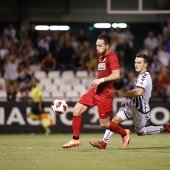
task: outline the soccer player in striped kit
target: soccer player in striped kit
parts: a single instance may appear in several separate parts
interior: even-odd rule
[[[132,91],[128,92],[117,91],[116,93],[117,97],[121,98],[122,97],[127,97],[126,101],[121,104],[121,108],[113,119],[112,121],[113,121],[118,124],[128,119],[133,119],[136,133],[140,136],[156,134],[160,133],[160,132],[166,130],[164,131],[170,132],[170,123],[167,123],[161,126],[147,126],[149,122],[150,118],[150,111],[149,100],[151,96],[152,88],[152,79],[149,72],[147,70],[148,61],[148,57],[143,53],[139,53],[136,55],[135,62],[135,69],[139,74],[137,78],[136,82]],[[99,142],[95,142],[91,141],[90,144],[94,147],[96,147],[100,149],[105,149],[108,142],[110,138],[114,133],[110,130],[106,130],[103,139],[103,141]]]
[[[121,128],[118,124],[114,122],[110,122],[110,116],[111,116],[113,112],[112,108],[113,108],[112,102],[113,104],[114,92],[113,88],[114,80],[120,79],[120,68],[119,61],[115,53],[114,53],[109,50],[110,44],[110,38],[109,36],[105,34],[100,34],[96,42],[96,48],[99,55],[98,62],[98,73],[97,78],[92,81],[92,86],[79,100],[76,104],[73,110],[73,119],[72,124],[73,134],[73,138],[67,143],[63,145],[62,144],[62,148],[70,148],[75,146],[79,146],[81,143],[79,139],[81,126],[82,124],[82,114],[86,111],[92,107],[96,105],[98,107],[98,111],[100,124],[103,127],[121,135],[123,142],[123,147],[127,147],[126,146],[129,142],[130,130]]]

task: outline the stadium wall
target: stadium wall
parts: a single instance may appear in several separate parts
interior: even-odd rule
[[[21,23],[28,21],[41,22],[66,22],[134,22],[149,22],[149,23],[165,21],[170,15],[157,14],[149,15],[137,15],[115,14],[107,14],[107,5],[106,0],[88,0],[84,1],[76,0],[36,0],[16,0],[10,1],[0,0],[0,21],[18,21]],[[127,0],[129,1],[121,0],[111,0],[112,4],[112,9],[119,10],[138,10],[138,0]],[[168,0],[161,0],[161,3],[156,0],[144,0],[143,6],[144,10],[160,10],[158,9],[164,10],[168,6],[164,1],[168,2]]]
[[[29,104],[25,102],[0,102],[0,134],[29,133],[42,133],[44,132],[42,127],[40,126],[39,121],[30,119],[26,117],[26,113],[28,112],[30,108],[30,104]],[[75,102],[68,102],[68,107],[67,111],[64,115],[58,116],[54,114],[51,110],[51,102],[45,102],[45,111],[50,113],[51,115],[55,125],[51,126],[52,133],[71,133],[72,131],[72,126],[71,128],[72,120],[72,110],[75,104]],[[170,106],[168,103],[164,102],[152,102],[150,103],[151,109],[151,124],[154,125],[160,125],[166,123],[170,118]],[[83,118],[82,133],[100,133],[104,132],[104,129],[100,127],[99,123],[98,118],[97,108],[95,107],[93,108],[92,108],[87,112],[83,114]],[[134,132],[134,128],[132,119],[122,123],[122,127],[131,129],[133,133]],[[120,100],[115,100],[113,104],[114,106],[114,110],[113,117],[117,109],[119,108],[122,101]]]

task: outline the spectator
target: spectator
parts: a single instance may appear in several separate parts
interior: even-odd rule
[[[143,48],[139,51],[142,52],[148,56],[149,52],[151,51],[148,46],[147,44],[143,43]]]
[[[12,85],[9,85],[9,89],[7,89],[7,101],[16,101],[16,97],[17,91],[14,85],[10,84]]]
[[[2,42],[0,48],[0,72],[3,77],[4,73],[4,66],[6,59],[7,55],[9,54],[9,50],[6,43],[4,42]]]
[[[80,29],[78,32],[77,39],[80,43],[84,43],[82,42],[87,41],[87,37],[83,29]]]
[[[77,70],[85,70],[87,69],[86,65],[86,61],[87,62],[90,51],[89,43],[86,41],[84,41],[84,42],[80,44],[78,54],[77,52],[76,63]]]
[[[126,68],[122,67],[120,69],[120,79],[119,79],[114,82],[114,86],[115,90],[119,90],[126,91],[124,90],[129,89],[128,87],[127,89],[128,82],[129,84],[128,79],[125,73],[125,69]]]
[[[129,71],[128,74],[128,83],[126,87],[126,90],[133,90],[134,84],[136,81],[136,76],[134,72],[135,71]]]
[[[149,48],[151,50],[154,52],[156,52],[156,51],[158,47],[158,43],[157,36],[156,38],[153,31],[149,31],[148,34],[148,35],[144,40],[144,44],[146,44]]]
[[[117,29],[115,29],[111,28],[109,34],[111,38],[110,50],[112,51],[116,51],[116,49],[118,41],[118,33]]]
[[[54,57],[56,57],[58,54],[58,47],[59,35],[57,31],[53,31],[51,34],[50,48],[50,50]]]
[[[7,92],[10,86],[10,84],[13,84],[15,89],[17,89],[17,85],[18,71],[18,67],[20,62],[21,61],[16,58],[16,54],[9,54],[9,60],[7,57],[7,60],[5,64],[5,70],[4,75],[6,86],[6,90]]]
[[[165,45],[162,45],[158,51],[158,58],[161,63],[166,67],[169,67],[170,61],[170,53],[167,52],[166,47]]]
[[[85,56],[85,53],[80,53],[79,55],[81,56],[77,56],[75,60],[76,68],[76,70],[86,70],[86,66],[87,56]]]
[[[38,48],[39,58],[38,56],[40,63],[45,56],[46,56],[49,51],[50,46],[49,48],[49,46],[50,42],[46,34],[46,32],[42,31],[40,34],[40,38],[38,40]]]
[[[153,90],[156,91],[157,89],[157,85],[158,75],[160,74],[162,65],[160,61],[158,60],[158,56],[155,54],[153,58],[153,62],[152,62],[150,67],[148,69],[151,75],[153,82]]]
[[[124,36],[119,28],[117,28],[117,32],[118,40],[117,42],[115,51],[119,59],[121,67],[124,66],[125,66],[125,54],[127,47],[127,46]]]
[[[41,62],[41,69],[43,70],[48,74],[49,71],[56,70],[56,65],[57,65],[56,61],[52,55],[52,54],[50,51]]]
[[[29,71],[28,67],[27,67],[24,65],[22,65],[21,72],[20,71],[17,81],[18,79],[18,91],[20,91],[22,95],[21,97],[26,96],[28,90],[29,91],[31,87],[30,81],[31,82],[32,77],[30,73],[29,75]]]
[[[133,53],[134,41],[135,38],[129,27],[127,27],[126,29],[125,27],[125,31],[124,29],[121,34],[122,34],[122,38],[124,39],[126,45],[125,52],[125,57],[124,61],[125,59],[125,64],[129,64],[130,63],[133,67],[133,61],[134,61],[133,57]]]
[[[31,41],[27,39],[26,41],[21,44],[18,50],[19,56],[21,58],[22,58],[24,63],[29,66],[30,65],[39,63],[38,55],[38,51],[37,49],[33,47],[33,45],[32,41]]]
[[[28,40],[26,44],[27,46],[27,50],[28,56],[27,61],[28,65],[36,64],[39,63],[38,55],[38,51],[34,46],[32,42],[33,41]]]
[[[158,77],[158,81],[157,86],[158,95],[164,100],[162,101],[166,101],[167,100],[167,96],[166,92],[170,83],[170,75],[168,73],[168,68],[167,68],[163,66],[161,70],[161,72]]]
[[[4,35],[8,37],[12,37],[10,38],[14,39],[16,38],[16,29],[14,27],[13,23],[11,23],[8,25],[9,26],[5,28],[3,34]]]
[[[79,44],[81,44],[77,41],[76,37],[72,35],[70,39],[71,39],[71,43],[73,48],[76,53],[79,51]]]
[[[36,27],[35,23],[31,23],[30,26],[30,28],[28,30],[28,35],[29,39],[33,42],[34,48],[37,47],[37,41],[39,36],[39,32],[35,29],[35,25]]]
[[[167,38],[164,43],[165,43],[166,48],[168,53],[170,54],[170,32],[167,33]]]
[[[157,35],[158,43],[158,50],[164,43],[164,39],[162,35],[160,34]]]
[[[89,75],[92,73],[93,76],[95,76],[95,71],[97,67],[97,58],[94,53],[94,49],[92,48],[91,47],[89,55],[87,56],[87,60],[85,64]]]
[[[152,62],[150,67],[149,70],[152,76],[154,75],[158,75],[160,73],[162,64],[161,63],[158,59],[158,56],[155,54],[153,58],[153,62]]]
[[[162,29],[162,33],[164,40],[166,40],[168,32],[170,32],[170,19],[168,18],[165,23],[165,24]]]
[[[75,73],[73,74],[76,74],[75,57],[75,52],[72,46],[71,47],[71,42],[69,39],[68,42],[67,40],[61,48],[59,52],[58,63],[58,67],[60,71],[60,75],[62,75],[63,71],[67,70],[71,70]]]

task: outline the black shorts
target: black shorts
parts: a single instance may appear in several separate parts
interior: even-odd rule
[[[43,109],[42,107],[42,111],[39,110],[39,103],[32,103],[32,105],[31,109],[32,113],[37,115],[42,113]],[[42,106],[43,107],[43,103]]]

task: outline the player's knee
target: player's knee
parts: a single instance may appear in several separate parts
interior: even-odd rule
[[[74,116],[78,116],[78,112],[79,114],[78,109],[74,108],[73,110],[73,114]]]
[[[73,110],[73,115],[75,116],[79,116],[83,113],[81,113],[81,109],[78,107],[74,107]]]
[[[138,136],[145,136],[146,132],[145,133],[145,128],[135,128],[135,130]]]
[[[100,122],[101,127],[106,128],[110,127],[109,126],[109,124],[105,122]]]
[[[106,124],[105,124],[102,122],[100,122],[100,124],[102,128],[106,128]]]

